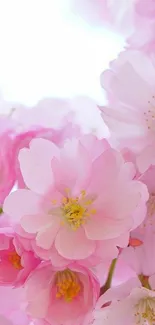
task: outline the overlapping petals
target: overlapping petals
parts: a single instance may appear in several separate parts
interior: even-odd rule
[[[51,264],[43,264],[33,272],[32,272],[25,285],[27,308],[27,312],[31,317],[36,318],[45,319],[50,324],[59,324],[71,322],[78,324],[84,321],[85,317],[90,313],[95,305],[99,295],[99,284],[96,278],[91,271],[77,264],[71,264],[66,268],[53,268]]]
[[[145,217],[146,211],[146,202],[148,198],[147,188],[140,182],[133,179],[133,165],[130,163],[125,163],[120,153],[108,147],[105,141],[98,140],[99,144],[95,148],[88,145],[84,138],[77,140],[68,141],[61,150],[51,142],[44,139],[38,139],[32,140],[28,149],[25,148],[20,151],[19,158],[21,170],[25,183],[28,189],[18,190],[10,194],[5,201],[4,206],[4,210],[11,218],[13,222],[19,222],[24,231],[35,236],[35,244],[42,249],[49,251],[54,245],[59,254],[68,259],[83,259],[88,257],[93,254],[97,248],[98,243],[102,245],[110,240],[114,250],[119,246],[124,245],[124,239],[128,243],[129,231],[135,227],[135,217],[137,227]],[[36,253],[39,255],[39,248]]]

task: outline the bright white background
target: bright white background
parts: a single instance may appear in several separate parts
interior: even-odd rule
[[[64,97],[80,95],[87,95],[95,99],[97,103],[104,103],[104,93],[100,86],[99,76],[102,71],[108,67],[109,61],[115,58],[122,48],[123,42],[119,37],[103,29],[95,28],[90,26],[79,17],[74,15],[69,9],[68,0],[0,0],[0,88],[4,97],[9,100],[22,102],[28,105],[32,105],[38,100],[43,97],[52,96]]]

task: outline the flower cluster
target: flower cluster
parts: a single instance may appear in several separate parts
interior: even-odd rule
[[[108,138],[99,138],[90,132],[85,133],[77,122],[74,106],[77,106],[76,100],[48,99],[41,100],[35,107],[28,108],[16,106],[9,115],[0,116],[0,295],[1,299],[0,310],[0,325],[109,325],[113,324],[132,325],[155,325],[155,263],[154,258],[155,242],[155,74],[154,40],[155,12],[154,1],[148,0],[145,11],[146,0],[134,0],[124,14],[131,11],[134,18],[134,36],[128,40],[128,47],[110,64],[110,68],[101,74],[101,84],[107,94],[107,106],[97,108],[110,132]],[[114,11],[114,2],[103,0],[104,8],[109,9],[108,14]],[[147,27],[143,38],[145,22]]]

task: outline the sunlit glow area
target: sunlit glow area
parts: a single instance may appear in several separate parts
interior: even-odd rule
[[[102,102],[103,97],[103,93],[100,87],[99,78],[101,72],[108,67],[108,62],[113,59],[121,49],[124,41],[104,29],[96,29],[90,26],[80,19],[76,19],[69,10],[67,0],[5,0],[0,0],[0,38],[1,42],[0,59],[0,86],[5,98],[20,101],[27,104],[32,104],[42,97],[49,96],[72,96],[81,94],[90,96]]]
[[[102,28],[91,26],[87,23],[78,15],[72,12],[69,5],[70,0],[4,0],[0,0],[0,38],[1,42],[0,59],[0,89],[5,99],[28,105],[33,105],[40,99],[46,97],[72,97],[81,95],[92,97],[97,103],[102,104],[105,102],[105,95],[100,85],[100,75],[103,70],[107,68],[110,61],[114,59],[123,47],[123,40],[118,36]],[[96,122],[95,126],[93,121],[92,128],[99,124],[100,120],[97,115],[93,116],[94,108],[87,118],[87,125],[95,118]],[[80,122],[84,121],[88,111],[83,108],[79,116]]]

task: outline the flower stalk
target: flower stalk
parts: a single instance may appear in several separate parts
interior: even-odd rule
[[[104,294],[111,286],[112,280],[116,265],[117,260],[116,258],[114,259],[113,260],[110,266],[106,282],[105,283],[101,288],[100,293],[100,295]]]

